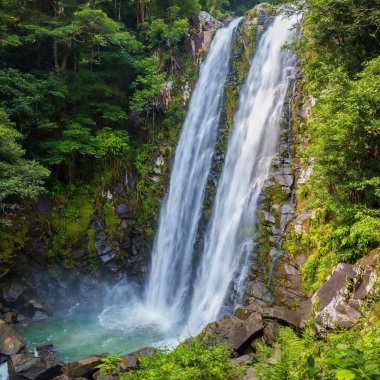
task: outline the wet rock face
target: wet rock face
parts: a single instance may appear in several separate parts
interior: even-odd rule
[[[34,320],[43,319],[53,315],[53,313],[49,306],[45,304],[37,298],[33,290],[28,286],[15,280],[7,283],[2,286],[2,292],[0,298],[1,303],[7,306],[3,310],[3,319],[8,323],[13,323],[20,322],[27,317]]]
[[[39,320],[47,318],[53,315],[55,309],[62,307],[69,307],[79,302],[98,299],[101,293],[100,279],[100,274],[84,274],[74,270],[69,270],[62,268],[62,271],[57,268],[53,271],[46,273],[44,267],[37,265],[26,272],[22,283],[17,279],[12,279],[3,284],[0,284],[0,318],[4,319],[7,323],[19,323],[28,320]],[[49,304],[43,302],[48,300]]]
[[[243,349],[248,344],[257,336],[261,334],[264,328],[263,321],[261,315],[253,312],[244,321],[235,316],[226,316],[221,319],[206,326],[203,339],[206,344],[224,343],[230,345],[234,350],[239,351]]]
[[[9,365],[9,369],[11,376],[11,380],[50,380],[57,376],[61,373],[61,364],[55,361],[45,360],[42,358],[27,354],[17,354],[10,357]]]
[[[7,323],[0,319],[0,354],[7,355],[12,355],[17,353],[25,347],[25,343],[24,339],[13,330]]]
[[[16,282],[3,286],[2,291],[2,298],[6,303],[11,304],[15,304],[28,289],[26,285]]]
[[[367,256],[367,261],[356,266],[348,264],[340,264],[335,267],[332,273],[318,291],[312,296],[312,301],[316,310],[314,319],[317,327],[320,332],[341,327],[345,328],[349,328],[353,326],[361,314],[361,308],[366,297],[371,294],[375,282],[378,276],[374,267],[375,259],[371,261]]]

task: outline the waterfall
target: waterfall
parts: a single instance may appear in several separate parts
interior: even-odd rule
[[[171,175],[169,191],[161,209],[158,228],[153,249],[151,267],[146,286],[145,303],[147,308],[168,316],[172,319],[182,319],[183,309],[188,297],[193,268],[193,249],[202,209],[206,184],[214,152],[222,106],[224,87],[229,68],[232,43],[234,32],[241,19],[236,19],[228,27],[218,30],[212,43],[207,57],[200,70],[200,76],[191,98],[189,109],[182,131],[176,153]]]
[[[0,380],[8,380],[9,378],[8,367],[8,363],[6,362],[2,364],[0,364]]]
[[[188,325],[191,334],[197,333],[205,324],[215,320],[224,312],[225,306],[229,312],[242,297],[242,292],[250,266],[250,261],[255,245],[255,229],[257,206],[262,189],[269,172],[279,139],[283,105],[287,89],[289,68],[295,65],[295,56],[288,50],[282,48],[285,43],[293,41],[296,36],[295,25],[298,21],[296,16],[287,17],[279,15],[273,21],[261,38],[251,65],[246,83],[240,94],[238,111],[235,116],[233,130],[229,140],[225,163],[219,183],[210,221],[205,238],[204,249],[195,280]],[[231,294],[235,294],[234,300],[229,299]]]

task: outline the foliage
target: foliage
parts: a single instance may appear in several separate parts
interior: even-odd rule
[[[112,373],[116,371],[117,365],[121,360],[120,356],[109,354],[108,354],[103,358],[101,360],[101,364],[95,367],[100,370],[101,373]]]
[[[150,23],[146,25],[146,32],[149,42],[152,47],[156,47],[161,44],[170,47],[179,43],[186,37],[189,35],[189,27],[187,19],[183,19],[175,20],[171,25],[166,23],[163,19],[153,19]]]
[[[159,73],[158,63],[155,57],[148,57],[138,62],[138,66],[142,74],[138,75],[132,86],[136,90],[131,100],[131,109],[139,112],[146,111],[148,112],[154,108],[156,104],[156,96],[163,87],[164,81],[164,75]]]
[[[346,343],[339,340],[334,342],[324,353],[321,363],[324,368],[327,375],[340,380],[369,379],[378,379],[380,376],[380,323],[375,328],[369,331],[365,331],[360,337],[357,342],[352,342]]]
[[[9,212],[17,208],[21,200],[28,199],[34,199],[44,191],[44,180],[50,172],[35,161],[26,160],[24,157],[24,151],[17,142],[21,137],[21,134],[14,129],[4,110],[0,109],[0,212],[2,216],[0,218],[0,223],[5,223],[10,222],[6,216]]]
[[[258,344],[257,358],[258,362],[255,366],[255,372],[259,379],[278,380],[300,380],[315,379],[316,371],[314,362],[314,358],[318,351],[318,343],[313,338],[313,334],[311,330],[307,330],[302,339],[295,334],[290,328],[280,328],[279,336],[273,348],[268,347],[262,344]]]
[[[135,371],[131,371],[121,376],[121,380],[141,380],[145,379],[154,380],[188,380],[192,379],[196,380],[237,379],[241,379],[242,371],[238,366],[230,361],[230,349],[225,345],[209,346],[205,345],[199,337],[197,338],[191,338],[178,346],[173,351],[163,350],[156,350],[153,354],[143,358],[140,361],[140,369]]]
[[[15,255],[20,249],[24,248],[27,241],[28,224],[26,218],[18,218],[17,223],[15,221],[7,219],[7,223],[3,225],[0,231],[0,272],[7,269],[7,265],[13,258],[14,260]]]
[[[254,366],[256,374],[259,380],[293,380],[334,379],[341,380],[378,379],[380,374],[380,350],[379,346],[380,332],[380,326],[379,323],[360,334],[359,330],[328,334],[325,341],[316,340],[311,329],[307,329],[303,336],[299,337],[289,328],[281,328],[278,339],[272,348],[259,344],[258,349],[257,362]]]
[[[316,104],[313,108],[311,117],[295,133],[303,134],[308,149],[298,151],[298,159],[302,162],[313,156],[315,162],[310,180],[304,185],[299,186],[297,197],[298,203],[313,211],[313,217],[307,230],[301,237],[294,234],[285,238],[285,249],[290,253],[296,254],[302,251],[308,253],[308,260],[302,268],[303,282],[306,289],[313,291],[324,281],[334,265],[340,262],[355,262],[370,250],[379,246],[380,240],[379,229],[380,223],[379,172],[380,129],[378,118],[380,110],[378,100],[380,93],[379,21],[379,1],[325,0],[309,0],[306,4],[309,10],[303,23],[304,33],[297,46],[302,62],[304,89],[315,98]]]

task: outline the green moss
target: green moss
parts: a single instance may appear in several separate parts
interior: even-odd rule
[[[48,232],[46,237],[47,251],[50,258],[59,257],[63,259],[68,266],[72,264],[71,256],[72,250],[86,245],[89,225],[94,215],[95,209],[95,200],[89,193],[84,194],[77,194],[71,197],[62,195],[56,196],[55,201],[56,205],[52,212],[51,219],[47,220],[48,226]]]
[[[298,255],[302,253],[307,253],[311,251],[310,240],[308,233],[299,234],[295,232],[293,228],[289,228],[284,237],[283,244],[283,249],[285,253],[292,257],[296,257]]]
[[[28,225],[25,217],[19,217],[11,221],[9,225],[2,225],[2,229],[0,231],[0,261],[2,269],[5,269],[5,267],[11,260],[18,251],[25,247],[25,244],[27,240]]]
[[[87,231],[87,251],[90,256],[96,256],[97,252],[95,244],[95,229],[93,228],[89,228]]]
[[[112,202],[110,201],[106,201],[106,202],[103,209],[104,214],[105,230],[108,235],[112,236],[116,236],[116,235],[118,231],[119,224],[117,216],[115,213],[115,210]]]
[[[289,195],[280,184],[276,183],[275,185],[265,188],[265,197],[264,204],[265,208],[269,210],[271,206],[271,205],[280,204],[280,205],[284,203],[289,197]]]

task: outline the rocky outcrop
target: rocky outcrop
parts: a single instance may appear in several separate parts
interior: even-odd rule
[[[212,41],[215,31],[204,31],[206,32],[201,32],[192,36],[191,37],[189,41],[190,47],[190,52],[192,57],[194,61],[199,66],[204,56],[208,51]]]
[[[202,60],[204,55],[208,52],[210,46],[214,35],[216,30],[224,26],[222,22],[216,19],[211,15],[204,11],[200,11],[198,16],[193,22],[194,27],[200,32],[192,35],[189,40],[189,47],[190,53],[195,63],[198,65],[200,64]]]
[[[0,354],[5,355],[12,355],[17,353],[21,351],[25,347],[25,343],[24,339],[13,330],[7,323],[0,319]]]
[[[262,333],[264,326],[261,314],[252,312],[246,319],[241,319],[235,316],[226,316],[221,319],[206,326],[203,337],[203,341],[207,344],[223,343],[231,346],[234,350],[239,351],[243,350],[245,346],[249,344],[254,338]]]
[[[215,18],[210,14],[204,11],[202,11],[198,13],[198,21],[197,26],[201,32],[204,31],[215,31],[215,30],[223,27],[224,26],[223,22],[220,21]]]
[[[284,325],[287,325],[297,329],[301,327],[302,318],[300,314],[296,312],[285,307],[277,306],[269,307],[261,306],[257,304],[250,304],[249,306],[245,307],[238,308],[235,313],[237,316],[246,318],[250,316],[252,313],[256,313],[260,315],[265,319],[272,319],[277,321]]]
[[[50,317],[53,313],[50,307],[39,299],[38,298],[34,290],[23,282],[16,280],[4,283],[2,287],[2,291],[0,297],[0,312],[5,322],[10,324],[22,322],[28,319],[33,320],[38,320]]]
[[[66,364],[62,367],[62,371],[64,375],[68,376],[70,378],[90,378],[97,371],[97,367],[101,362],[102,356],[91,356]]]
[[[374,267],[375,262],[378,260],[378,255],[368,256],[360,265],[340,264],[333,269],[332,273],[325,282],[312,297],[315,312],[314,319],[317,329],[321,332],[331,329],[342,328],[349,328],[353,326],[361,314],[361,309],[363,305],[365,298],[373,292],[373,288],[378,276]]]
[[[152,354],[155,350],[155,348],[151,347],[146,347],[137,351],[121,357],[121,361],[116,365],[123,371],[127,371],[133,369],[135,369],[139,364],[140,359]]]
[[[9,365],[9,369],[11,380],[50,380],[57,376],[61,373],[61,364],[56,361],[45,360],[42,358],[27,354],[17,354],[10,357]]]

